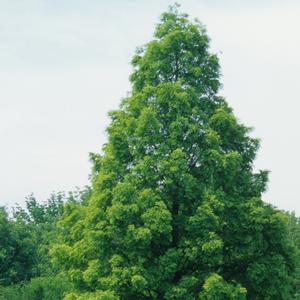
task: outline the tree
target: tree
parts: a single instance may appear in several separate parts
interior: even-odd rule
[[[4,208],[0,208],[0,286],[5,286],[29,279],[30,277],[34,276],[34,272],[33,267],[36,262],[35,258],[36,256],[36,249],[31,234],[22,226],[10,220],[6,211]]]
[[[35,253],[34,259],[35,263],[31,267],[33,276],[51,276],[57,274],[57,269],[54,269],[50,262],[49,253],[49,247],[58,240],[60,229],[56,224],[62,215],[64,210],[64,205],[69,204],[77,205],[85,203],[91,192],[90,187],[87,186],[82,189],[77,188],[76,190],[68,193],[62,192],[53,192],[46,201],[39,203],[32,193],[26,199],[25,204],[25,208],[18,206],[13,209],[13,217],[14,223],[27,232],[32,242],[32,250],[35,249],[34,253]]]
[[[52,266],[49,257],[49,249],[54,242],[58,242],[60,228],[56,225],[63,212],[65,204],[76,206],[77,205],[84,205],[89,197],[91,191],[90,187],[86,187],[81,190],[77,188],[77,190],[67,193],[60,192],[52,193],[46,201],[39,203],[33,195],[26,198],[25,207],[18,206],[13,209],[13,216],[9,218],[8,214],[4,208],[0,208],[0,299],[25,300],[43,299],[46,300],[61,299],[64,293],[72,287],[66,277],[58,276],[58,269]]]
[[[174,5],[170,10],[163,14],[155,32],[154,39],[138,50],[132,61],[134,70],[131,76],[132,94],[123,100],[119,109],[110,113],[111,123],[108,129],[108,143],[104,146],[102,155],[93,155],[93,191],[87,206],[68,206],[60,223],[64,230],[63,243],[52,248],[53,259],[74,284],[76,290],[65,299],[186,299],[291,299],[291,279],[294,269],[293,249],[288,242],[285,215],[261,201],[261,193],[266,190],[267,171],[253,172],[253,163],[259,144],[258,140],[251,137],[249,128],[239,123],[224,98],[218,95],[220,70],[217,56],[209,52],[209,40],[205,28],[197,21],[189,21],[188,16],[179,12]]]
[[[294,212],[289,213],[288,211],[286,214],[288,218],[288,238],[291,244],[295,246],[296,250],[296,266],[295,273],[293,277],[294,297],[296,299],[300,299],[300,218],[296,217]]]

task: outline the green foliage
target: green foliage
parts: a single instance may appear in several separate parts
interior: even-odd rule
[[[63,212],[63,208],[65,197],[64,193],[53,193],[46,202],[40,204],[32,194],[26,198],[25,204],[25,208],[18,206],[13,209],[14,222],[27,231],[32,241],[32,246],[35,250],[35,254],[34,256],[35,262],[32,268],[34,276],[41,276],[50,275],[52,272],[52,268],[49,260],[48,251],[49,246],[57,237],[58,231],[56,227],[56,222]]]
[[[21,225],[9,220],[7,213],[3,207],[0,210],[0,285],[8,285],[25,280],[35,275],[33,267],[36,262],[36,249],[34,241],[30,233]]]
[[[59,241],[51,250],[54,262],[74,285],[74,291],[68,294],[64,299],[120,299],[124,300],[163,299],[169,300],[182,299],[266,299],[291,300],[292,278],[295,266],[294,259],[294,249],[288,239],[285,216],[262,201],[260,196],[266,187],[267,171],[253,172],[253,163],[258,147],[258,141],[250,136],[250,129],[239,123],[225,100],[218,95],[220,70],[217,57],[209,52],[209,39],[203,26],[197,22],[190,22],[186,15],[178,13],[177,8],[173,7],[163,14],[155,32],[154,40],[138,50],[132,61],[134,69],[131,80],[133,86],[132,94],[123,100],[119,110],[110,113],[112,121],[108,129],[108,142],[103,148],[103,155],[92,154],[91,159],[94,163],[92,175],[93,192],[86,205],[67,205],[59,225],[63,233]]]
[[[245,300],[246,296],[247,290],[238,285],[226,283],[223,278],[217,274],[211,274],[207,279],[204,284],[202,293],[200,293],[200,299],[203,300],[216,300],[220,299],[227,300]]]
[[[296,299],[300,299],[300,218],[296,217],[294,213],[287,213],[288,233],[288,238],[290,242],[294,245],[295,249],[296,271],[293,277],[293,290],[294,298]]]
[[[25,208],[18,206],[14,209],[13,215],[15,223],[21,228],[24,228],[29,235],[32,241],[32,249],[34,249],[34,264],[31,268],[34,276],[49,276],[58,272],[52,265],[49,258],[49,251],[50,245],[58,241],[60,229],[57,225],[57,223],[64,211],[65,204],[74,205],[84,205],[90,195],[91,190],[88,186],[81,190],[80,189],[67,193],[62,192],[52,193],[46,201],[39,203],[33,195],[26,198],[25,204]]]
[[[64,299],[65,300],[120,300],[120,299],[114,292],[110,291],[96,291],[98,292],[88,293],[84,293],[80,295],[73,293],[68,294]]]
[[[44,203],[38,203],[34,196],[30,195],[26,200],[25,208],[18,206],[13,210],[13,218],[9,218],[4,208],[0,210],[0,299],[10,300],[55,300],[62,299],[65,292],[71,290],[71,285],[65,276],[56,277],[57,269],[52,266],[49,257],[49,249],[51,244],[58,242],[59,234],[62,230],[56,225],[58,221],[65,209],[64,207],[65,203],[75,206],[84,205],[90,195],[91,188],[87,187],[82,190],[77,190],[68,194],[62,193],[53,193]]]
[[[34,278],[30,281],[24,284],[17,284],[12,286],[4,287],[0,287],[0,300],[58,300],[63,299],[65,292],[71,290],[71,284],[62,277],[57,277],[53,276],[51,277],[40,277]]]

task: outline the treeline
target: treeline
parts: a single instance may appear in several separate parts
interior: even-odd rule
[[[69,218],[76,217],[70,214],[70,210],[80,210],[80,206],[85,206],[91,194],[91,189],[88,187],[74,192],[66,193],[60,192],[51,194],[46,201],[39,203],[33,195],[26,198],[25,207],[18,206],[14,207],[10,216],[5,208],[0,208],[0,300],[56,300],[63,299],[64,295],[72,291],[72,284],[66,276],[61,271],[58,264],[52,261],[58,258],[51,256],[51,249],[61,241],[64,237],[64,231],[60,223],[63,219],[64,212],[67,211],[64,217]],[[297,262],[297,270],[294,275],[293,279],[294,293],[294,299],[300,299],[300,218],[295,215],[295,213],[282,212],[286,217],[286,225],[288,237],[288,241],[297,249],[297,254],[295,258]]]
[[[65,277],[59,273],[59,267],[51,263],[50,251],[53,244],[59,243],[63,233],[59,221],[63,215],[66,207],[84,206],[91,194],[91,190],[88,186],[83,189],[78,189],[73,192],[66,193],[62,192],[52,193],[46,201],[40,202],[32,195],[26,198],[25,207],[21,206],[16,206],[10,209],[10,214],[4,207],[0,208],[0,300],[21,300],[62,299],[65,292],[71,289],[71,285]]]

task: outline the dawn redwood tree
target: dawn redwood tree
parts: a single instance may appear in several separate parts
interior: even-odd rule
[[[291,284],[294,267],[293,249],[288,243],[285,216],[261,200],[261,194],[266,189],[267,171],[254,172],[252,165],[260,142],[249,135],[250,129],[239,123],[224,99],[218,95],[220,71],[217,56],[209,52],[209,39],[203,26],[198,21],[191,21],[174,6],[162,16],[155,32],[154,39],[138,50],[132,61],[134,70],[131,76],[132,92],[127,98],[123,99],[119,109],[110,113],[112,122],[108,128],[108,143],[104,146],[102,155],[93,154],[93,192],[88,204],[84,206],[68,205],[60,224],[64,230],[63,243],[52,248],[53,260],[74,283],[74,292],[66,296],[66,299],[109,299],[113,300],[174,299],[186,300],[199,299],[205,300],[240,299],[290,299]]]

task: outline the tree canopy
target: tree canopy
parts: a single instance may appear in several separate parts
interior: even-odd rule
[[[110,113],[111,123],[107,130],[108,140],[101,155],[92,155],[93,162],[92,193],[87,205],[67,205],[59,225],[63,233],[60,242],[52,248],[53,261],[69,278],[74,285],[74,291],[64,299],[109,299],[113,300],[152,299],[206,299],[271,299],[286,300],[291,298],[292,284],[291,277],[294,271],[294,250],[289,243],[286,226],[286,216],[261,200],[261,195],[266,189],[267,171],[254,172],[253,164],[260,142],[250,135],[250,129],[239,122],[224,98],[219,95],[220,83],[220,69],[217,56],[209,51],[209,38],[203,25],[178,12],[177,6],[163,13],[154,33],[154,39],[139,49],[132,60],[133,72],[130,78],[132,85],[132,93],[122,100],[119,109]]]

